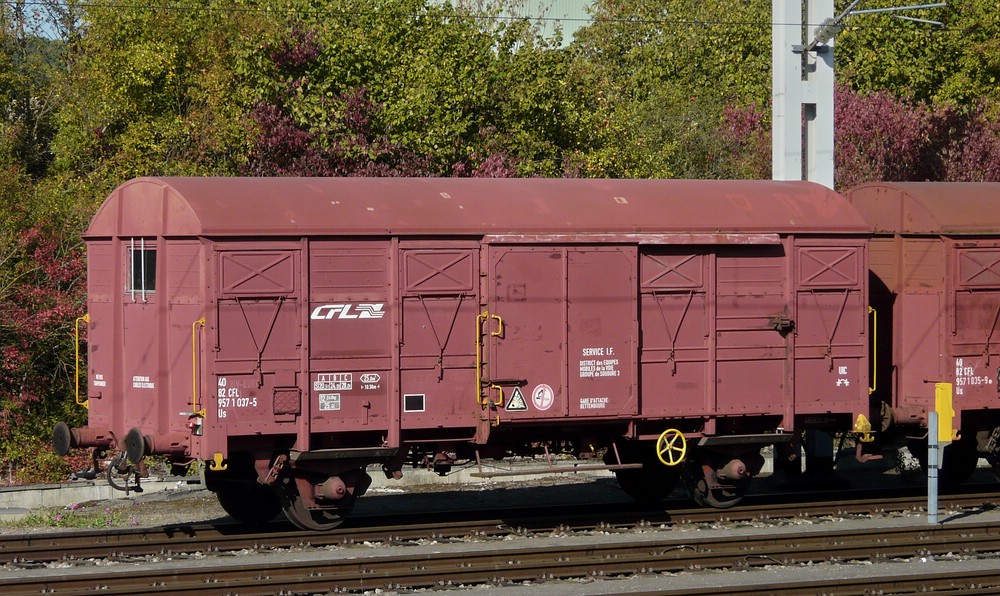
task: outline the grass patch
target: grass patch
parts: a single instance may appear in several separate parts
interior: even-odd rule
[[[78,503],[60,508],[47,508],[32,512],[29,516],[8,525],[19,528],[40,527],[85,529],[90,528],[129,527],[140,525],[137,516],[120,507],[106,507],[102,509],[81,507]]]

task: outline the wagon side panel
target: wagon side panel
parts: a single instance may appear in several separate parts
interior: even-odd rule
[[[123,388],[116,381],[122,377],[117,371],[119,364],[119,354],[117,344],[121,337],[119,316],[122,297],[120,290],[119,262],[113,240],[87,242],[88,258],[88,313],[89,321],[87,327],[87,381],[80,391],[85,392],[79,399],[88,401],[89,424],[94,428],[118,428],[123,413],[121,409],[122,402],[117,397]]]
[[[953,276],[948,335],[950,361],[944,365],[954,369],[954,402],[956,411],[975,409],[996,408],[1000,402],[1000,317],[1000,248],[995,247],[995,240],[967,241],[952,247]]]
[[[480,250],[477,242],[439,240],[427,242],[401,242],[398,262],[401,326],[399,361],[401,426],[413,436],[470,436],[478,420],[479,408],[476,381],[477,323],[481,310],[479,295]]]
[[[222,242],[216,244],[215,263],[215,330],[210,329],[214,359],[214,378],[207,380],[212,391],[208,404],[208,422],[222,436],[232,437],[283,434],[297,436],[296,422],[303,409],[301,369],[301,352],[304,348],[304,331],[302,323],[301,251],[297,243],[273,243],[247,244]]]
[[[565,248],[557,246],[494,246],[489,246],[488,311],[484,341],[486,345],[483,387],[483,399],[494,404],[508,421],[567,416],[569,401],[566,379],[567,325],[566,293],[568,259]]]
[[[785,327],[791,316],[788,294],[788,268],[784,248],[781,244],[743,247],[722,247],[716,256],[716,304],[715,323],[717,396],[714,413],[721,415],[746,414],[780,414],[786,412],[791,394],[788,366],[791,336]]]
[[[946,349],[943,336],[946,311],[944,288],[946,273],[944,245],[939,238],[904,238],[901,242],[900,260],[901,278],[901,291],[897,298],[893,316],[896,347],[894,359],[899,370],[898,392],[894,405],[915,416],[925,416],[934,403],[934,382],[946,378],[942,355]]]
[[[389,396],[396,386],[392,371],[392,342],[393,308],[390,300],[391,276],[391,242],[387,240],[357,241],[346,240],[336,241],[318,240],[312,242],[310,252],[309,323],[310,369],[306,389],[309,396],[311,430],[326,447],[369,446],[381,443],[390,424]]]
[[[631,417],[638,412],[637,371],[638,326],[637,315],[637,248],[633,246],[593,247],[580,246],[568,248],[567,313],[568,328],[567,373],[569,392],[569,416]],[[545,396],[537,393],[546,390],[531,386],[533,405]]]
[[[869,374],[867,332],[868,328],[867,275],[866,255],[863,243],[848,244],[834,241],[822,242],[817,240],[798,243],[795,248],[796,307],[795,330],[795,404],[797,414],[868,414],[868,382]]]
[[[197,409],[204,407],[204,399],[195,387],[203,379],[196,376],[202,368],[192,369],[204,352],[198,349],[205,347],[199,341],[200,323],[204,310],[201,243],[196,240],[168,240],[163,250],[165,271],[164,298],[167,302],[163,340],[164,344],[165,372],[162,378],[164,399],[160,399],[158,433],[188,433],[189,416]]]
[[[710,267],[714,261],[708,250],[689,247],[647,247],[640,252],[641,384],[643,415],[652,417],[673,416],[700,416],[712,410],[715,397],[713,378],[714,368],[710,366],[714,345],[710,317],[712,282]]]

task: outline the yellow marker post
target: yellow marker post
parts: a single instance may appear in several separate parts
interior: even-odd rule
[[[953,428],[954,411],[953,406],[953,383],[939,382],[935,385],[935,405],[934,410],[928,413],[928,474],[927,478],[928,486],[928,523],[937,525],[938,519],[938,499],[939,469],[943,463],[944,448],[958,435]]]
[[[953,384],[945,382],[935,383],[935,410],[938,415],[938,442],[942,447],[958,438],[957,430],[953,428],[953,421],[955,414],[953,407]]]

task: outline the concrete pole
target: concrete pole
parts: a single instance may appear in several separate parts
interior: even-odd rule
[[[815,28],[826,18],[834,16],[834,0],[772,0],[772,179],[777,180],[810,180],[833,189],[834,179],[833,149],[834,145],[833,120],[834,59],[833,40],[808,52],[804,51],[803,31],[811,39]],[[803,24],[803,4],[805,4],[805,24]]]
[[[805,52],[803,104],[805,112],[805,157],[806,179],[834,189],[834,40],[830,39],[826,46],[826,52]],[[834,0],[810,0],[806,3],[806,21],[811,29],[828,17],[834,16]]]
[[[802,118],[801,95],[802,62],[801,55],[794,52],[793,47],[802,45],[802,4],[797,0],[772,0],[772,179],[777,180],[802,180],[802,137],[801,124]]]

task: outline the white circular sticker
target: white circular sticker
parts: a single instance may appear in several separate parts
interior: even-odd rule
[[[546,384],[539,384],[534,389],[532,393],[532,402],[537,409],[543,411],[548,410],[554,402],[554,393],[551,387]]]

